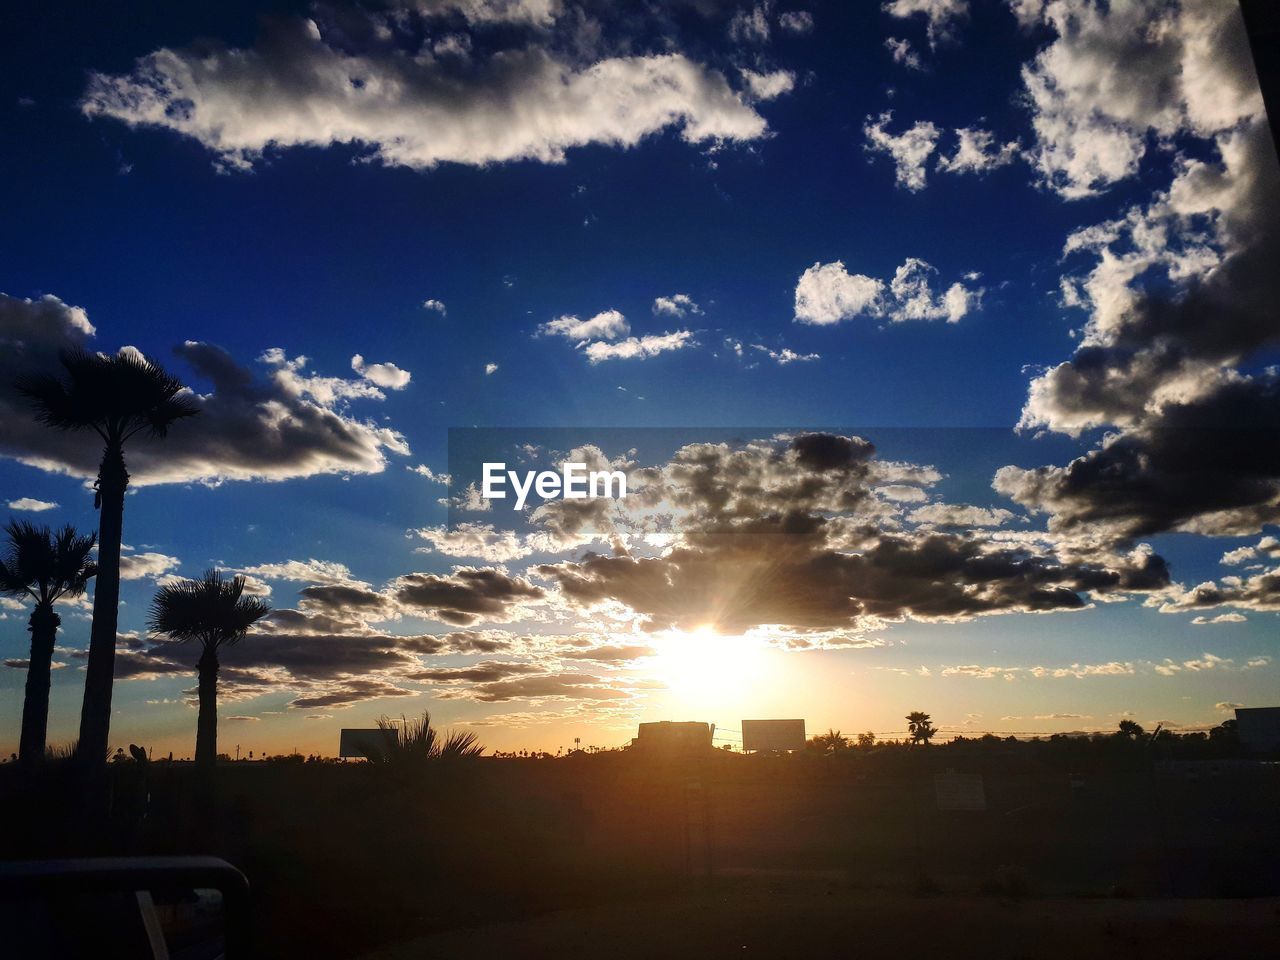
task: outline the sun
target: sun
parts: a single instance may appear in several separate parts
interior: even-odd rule
[[[764,671],[764,647],[756,638],[721,634],[713,624],[703,624],[691,630],[670,630],[656,637],[653,643],[656,655],[645,665],[651,676],[665,685],[674,697],[692,707],[703,709],[741,699],[762,680]]]

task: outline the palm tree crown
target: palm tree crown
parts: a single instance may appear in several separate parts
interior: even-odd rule
[[[97,565],[90,559],[96,542],[94,535],[81,536],[70,524],[55,532],[46,526],[38,526],[28,521],[12,520],[5,528],[8,544],[5,554],[0,560],[0,594],[15,597],[29,596],[41,605],[51,605],[62,597],[76,595],[84,591],[88,582],[97,572]]]
[[[927,713],[920,711],[913,711],[904,718],[908,721],[908,729],[912,743],[927,743],[937,732],[931,721],[931,716]]]
[[[224,645],[232,645],[244,637],[250,627],[269,612],[270,606],[260,598],[243,595],[246,583],[244,576],[237,576],[227,579],[217,569],[210,569],[198,580],[180,580],[163,585],[153,599],[148,624],[151,631],[177,641],[197,640],[209,651],[215,650]]]
[[[113,356],[78,350],[65,350],[59,355],[67,376],[45,373],[25,377],[18,382],[18,389],[32,401],[39,421],[61,430],[93,429],[107,443],[121,444],[143,430],[162,438],[172,422],[199,413],[199,408],[179,378],[167,373],[157,361],[134,350],[124,350]]]

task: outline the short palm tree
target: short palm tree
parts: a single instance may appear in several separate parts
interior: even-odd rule
[[[930,715],[920,711],[914,711],[905,716],[908,723],[908,730],[913,745],[922,743],[927,745],[937,731],[932,724]]]
[[[432,724],[429,712],[425,710],[420,718],[410,721],[402,715],[398,722],[384,716],[377,720],[383,742],[376,747],[370,744],[365,749],[366,759],[376,764],[384,764],[406,772],[422,769],[423,765],[438,761],[467,759],[481,756],[485,748],[479,744],[475,734],[467,731],[450,731],[442,736]]]
[[[124,444],[141,432],[162,438],[175,421],[199,413],[199,407],[180,380],[164,371],[157,362],[129,349],[112,356],[71,349],[60,354],[64,375],[45,373],[21,378],[16,387],[34,404],[37,420],[58,429],[72,431],[93,430],[105,444],[96,485],[95,506],[100,509],[98,575],[94,593],[94,606],[80,730],[79,745],[87,762],[107,755],[119,597],[119,575],[124,501],[129,479],[124,460]]]
[[[33,599],[35,604],[29,619],[31,638],[19,748],[20,760],[28,764],[40,761],[45,753],[53,649],[61,620],[53,605],[61,599],[82,593],[98,568],[91,558],[95,542],[94,536],[81,536],[69,525],[54,533],[49,527],[16,520],[6,526],[7,543],[4,556],[0,561],[0,595]]]
[[[245,578],[239,575],[227,580],[217,569],[210,569],[198,580],[177,580],[161,587],[153,599],[148,624],[153,634],[178,642],[197,640],[203,648],[197,664],[199,705],[195,759],[197,767],[211,770],[216,762],[217,740],[216,686],[219,667],[218,652],[220,648],[238,643],[247,633],[250,627],[269,612],[269,605],[259,598],[244,596]]]

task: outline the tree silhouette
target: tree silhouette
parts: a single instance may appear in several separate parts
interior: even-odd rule
[[[922,743],[927,745],[937,731],[932,724],[930,715],[920,711],[913,711],[904,718],[908,721],[908,731],[913,745]]]
[[[71,431],[92,430],[103,440],[104,450],[95,487],[95,507],[100,508],[98,571],[81,719],[79,744],[86,763],[100,764],[107,753],[119,598],[119,576],[124,500],[129,479],[124,460],[125,443],[141,432],[162,438],[174,421],[197,414],[198,408],[181,381],[165,372],[157,362],[129,349],[110,357],[77,349],[60,353],[64,376],[48,373],[21,378],[16,387],[34,404],[37,420],[57,429]]]
[[[457,760],[477,757],[483,754],[485,748],[478,743],[475,733],[463,731],[451,731],[442,736],[432,724],[429,712],[425,710],[420,718],[410,721],[402,715],[398,722],[385,716],[378,718],[377,725],[382,734],[381,744],[363,744],[366,759],[375,764],[384,765],[407,773],[421,769],[423,765],[435,761]]]
[[[1145,731],[1137,722],[1129,719],[1121,719],[1118,725],[1117,736],[1131,740],[1136,740],[1142,737]]]
[[[830,729],[824,734],[815,735],[811,741],[812,748],[822,754],[834,754],[842,752],[848,749],[851,741],[837,730]]]
[[[31,638],[20,739],[19,757],[24,763],[31,764],[43,759],[46,742],[52,656],[60,618],[53,606],[61,598],[81,594],[98,569],[90,558],[95,544],[95,537],[79,535],[69,524],[55,533],[47,526],[37,526],[27,521],[10,521],[5,530],[8,540],[4,556],[0,561],[0,595],[35,599],[35,604],[29,619]]]
[[[269,605],[259,598],[243,596],[246,580],[242,575],[226,580],[217,569],[209,569],[200,580],[180,580],[161,586],[152,601],[148,624],[154,634],[179,642],[197,640],[202,646],[202,653],[197,663],[199,707],[195,759],[196,766],[210,771],[215,766],[217,732],[216,687],[219,668],[218,649],[238,643],[253,624],[269,612]]]

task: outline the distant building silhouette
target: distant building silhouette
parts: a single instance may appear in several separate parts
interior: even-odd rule
[[[1238,736],[1241,744],[1250,752],[1262,753],[1280,750],[1280,707],[1261,707],[1259,708],[1236,708],[1235,712]]]
[[[711,751],[715,725],[703,722],[683,722],[661,721],[638,724],[638,736],[632,741],[632,749],[658,754],[675,754]]]

